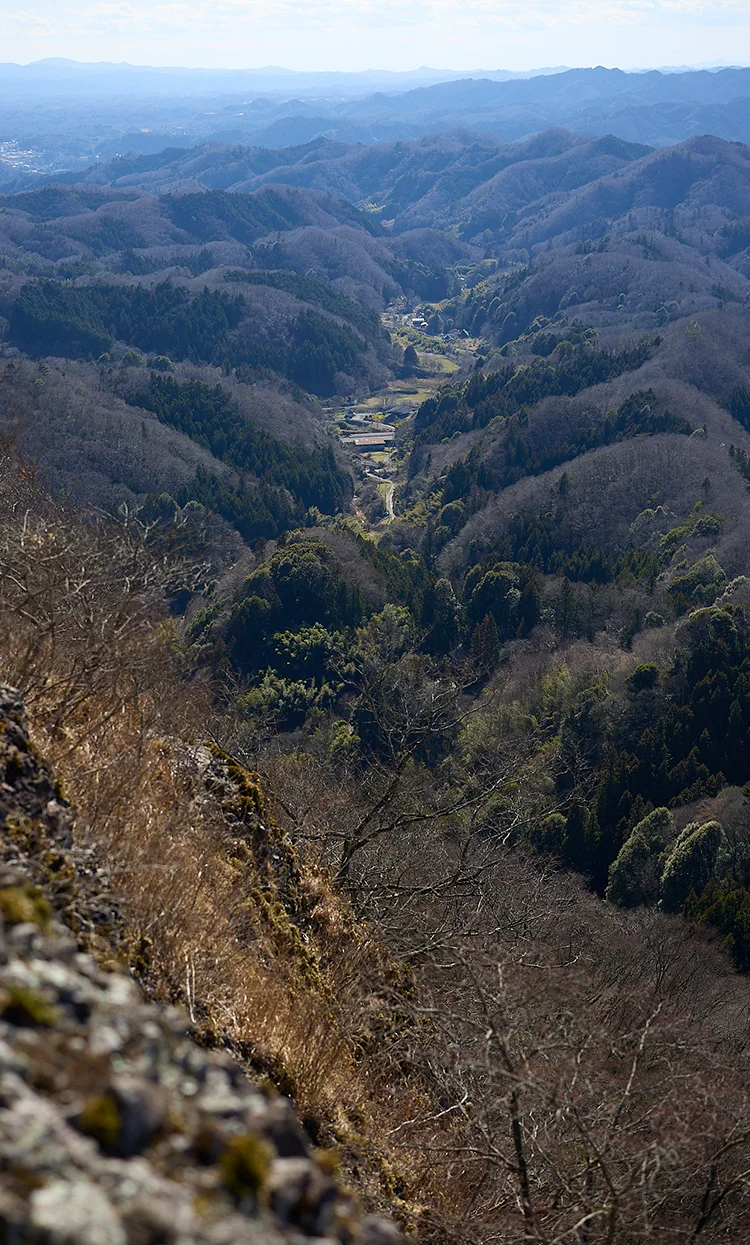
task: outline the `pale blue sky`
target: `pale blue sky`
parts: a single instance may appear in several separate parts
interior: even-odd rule
[[[48,56],[65,56],[81,60],[123,60],[138,64],[246,68],[274,64],[296,69],[414,68],[420,65],[459,69],[496,68],[523,69],[551,65],[618,65],[625,68],[712,62],[750,63],[750,0],[0,0],[0,60],[24,62]]]

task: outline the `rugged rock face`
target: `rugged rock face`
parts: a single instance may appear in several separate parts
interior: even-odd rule
[[[123,936],[122,922],[112,894],[108,874],[91,852],[73,842],[73,814],[53,775],[30,741],[24,707],[16,690],[0,684],[0,862],[19,870],[28,883],[42,887],[45,897],[75,935],[81,947],[107,958],[116,950]]]
[[[14,1245],[264,1245],[311,1239],[377,1245],[400,1241],[398,1230],[388,1221],[361,1217],[353,1198],[337,1183],[332,1156],[313,1150],[288,1099],[252,1083],[230,1055],[202,1050],[191,1038],[182,1012],[148,1001],[135,981],[99,952],[117,943],[119,917],[93,861],[72,847],[72,816],[47,767],[31,746],[20,700],[11,689],[0,688],[0,1240]],[[82,953],[81,945],[90,946],[98,955]]]

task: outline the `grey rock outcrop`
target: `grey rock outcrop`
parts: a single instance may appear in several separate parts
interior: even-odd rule
[[[29,742],[20,699],[6,688],[0,689],[0,1239],[7,1245],[277,1245],[309,1241],[370,1245],[402,1239],[389,1222],[361,1216],[354,1198],[331,1175],[332,1164],[310,1144],[290,1100],[252,1082],[232,1055],[201,1049],[191,1036],[186,1016],[179,1010],[149,1000],[129,974],[80,950],[82,935],[104,916],[110,928],[117,927],[117,906],[96,891],[102,878],[90,860],[88,883],[72,847],[70,810]],[[57,853],[54,876],[66,880],[59,896],[51,893],[33,853],[34,848]],[[74,912],[78,938],[59,917]]]

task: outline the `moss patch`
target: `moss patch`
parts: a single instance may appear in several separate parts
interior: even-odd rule
[[[77,1124],[80,1131],[94,1138],[105,1152],[114,1153],[117,1148],[121,1132],[121,1119],[117,1104],[112,1094],[106,1093],[89,1100],[78,1118]]]
[[[27,883],[20,886],[0,888],[0,913],[6,925],[10,926],[29,922],[46,929],[52,912],[50,906],[42,891]]]
[[[58,1021],[58,1011],[41,996],[24,987],[7,985],[0,994],[0,1015],[6,1022],[22,1027],[53,1027]]]
[[[232,1140],[220,1158],[219,1165],[224,1185],[240,1201],[249,1197],[257,1200],[267,1177],[271,1161],[271,1152],[269,1146],[261,1139],[254,1135],[238,1136]]]

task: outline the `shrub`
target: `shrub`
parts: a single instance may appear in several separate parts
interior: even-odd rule
[[[724,840],[722,826],[716,821],[710,821],[701,826],[691,823],[686,826],[678,837],[666,861],[661,881],[662,893],[661,906],[665,911],[675,913],[680,912],[692,891],[699,896],[704,890],[712,877],[718,854]]]
[[[630,907],[653,904],[658,900],[661,868],[660,854],[673,828],[673,816],[667,808],[662,807],[655,810],[634,828],[609,870],[609,882],[605,895],[608,901],[619,907]]]
[[[692,605],[697,606],[711,604],[720,593],[726,581],[726,574],[714,556],[709,554],[695,563],[690,569],[674,578],[667,590],[677,614],[685,613]]]
[[[656,611],[648,611],[644,617],[642,623],[643,630],[650,629],[659,628],[665,625],[665,619],[662,614]]]
[[[651,689],[657,684],[659,677],[659,668],[653,663],[643,663],[636,667],[630,677],[629,682],[631,689],[635,692],[643,690]]]

